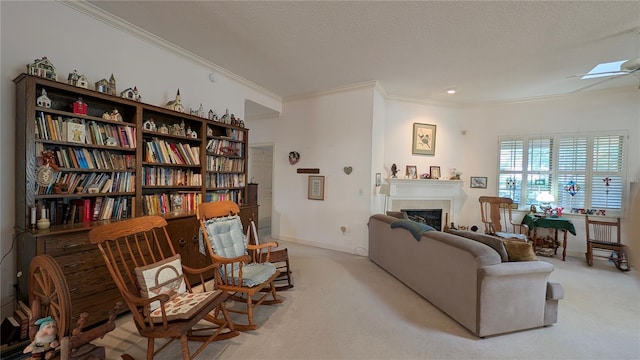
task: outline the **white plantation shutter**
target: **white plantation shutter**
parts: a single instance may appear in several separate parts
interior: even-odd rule
[[[524,140],[520,139],[506,139],[500,141],[498,188],[499,196],[512,198],[515,203],[521,203],[522,172],[524,167]]]
[[[536,198],[539,193],[544,192],[552,193],[553,177],[552,178],[553,160],[552,154],[553,150],[553,138],[539,138],[529,140],[528,145],[528,159],[527,166],[528,172],[527,176],[526,199],[526,204],[537,204]]]
[[[574,208],[585,208],[585,195],[587,188],[586,182],[588,151],[588,140],[586,136],[578,136],[574,137],[563,137],[558,140],[557,184],[556,191],[557,191],[556,202],[567,209]],[[568,191],[569,186],[575,184],[573,189],[578,191],[572,196]]]
[[[594,138],[593,145],[593,161],[591,181],[592,192],[591,193],[591,206],[594,207],[608,209],[620,209],[622,206],[622,194],[624,185],[622,176],[623,164],[623,147],[624,137],[620,135],[612,135],[608,136],[598,136]]]

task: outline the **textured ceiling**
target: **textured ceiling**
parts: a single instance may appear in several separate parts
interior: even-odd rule
[[[284,98],[377,80],[389,96],[461,103],[473,103],[527,98],[570,93],[590,85],[585,91],[614,87],[638,87],[640,80],[636,74],[611,79],[594,86],[603,79],[585,80],[568,76],[587,72],[598,63],[640,57],[640,1],[585,1],[579,2],[557,1],[417,1],[372,2],[366,1],[297,1],[291,2],[255,1],[88,1],[94,6],[203,58]],[[459,92],[452,96],[445,93],[448,88],[456,88]]]

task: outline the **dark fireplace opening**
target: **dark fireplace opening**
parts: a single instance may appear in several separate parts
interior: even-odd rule
[[[426,224],[434,228],[439,231],[442,229],[442,209],[401,209],[401,212],[405,213],[410,220]]]

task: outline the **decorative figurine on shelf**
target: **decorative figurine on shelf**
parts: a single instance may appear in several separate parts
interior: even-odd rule
[[[230,116],[228,108],[227,108],[224,115],[220,118],[220,122],[227,124],[230,124]]]
[[[135,101],[139,101],[141,100],[141,96],[138,91],[137,87],[134,86],[134,88],[128,88],[121,92],[120,91],[120,96],[123,98],[130,99]]]
[[[190,109],[190,114],[196,116],[205,118],[204,113],[202,102],[199,108],[194,110],[195,109]]]
[[[212,127],[208,126],[207,127],[207,136],[213,136],[213,131]]]
[[[158,128],[158,132],[163,134],[167,134],[169,133],[169,129],[168,128],[165,124],[161,124]]]
[[[56,173],[59,169],[59,168],[55,161],[55,153],[51,150],[46,150],[42,152],[42,156],[37,160],[42,163],[36,170],[36,182],[41,186],[47,186],[51,185],[55,181]]]
[[[23,354],[32,353],[31,359],[51,359],[55,354],[55,349],[59,347],[59,342],[57,339],[57,325],[55,321],[52,317],[49,316],[44,318],[38,319],[33,324],[39,326],[39,328],[32,343],[27,346],[23,351]]]
[[[172,100],[166,103],[165,107],[171,110],[173,110],[179,112],[184,112],[184,108],[181,102],[181,98],[180,91],[178,88],[175,100]]]
[[[213,109],[210,109],[208,113],[208,118],[209,120],[218,121],[218,117],[216,113],[215,113]]]
[[[27,65],[28,71],[29,74],[45,78],[52,80],[57,81],[57,75],[55,71],[55,67],[47,57],[42,57],[41,59],[37,59],[31,64]]]
[[[37,102],[36,103],[38,107],[49,108],[51,108],[51,100],[48,98],[46,90],[43,87],[41,94],[42,95],[37,98]]]
[[[78,97],[78,100],[73,103],[73,113],[77,114],[86,115],[87,115],[88,108],[87,104],[83,102],[82,97]]]
[[[120,115],[118,110],[117,109],[113,109],[110,115],[110,120],[115,121],[122,122],[123,120],[122,116]]]
[[[298,162],[300,158],[300,154],[296,151],[291,151],[288,156],[290,165],[294,165],[294,164],[298,163]]]
[[[111,74],[111,76],[109,80],[105,79],[101,79],[101,80],[95,83],[95,90],[99,92],[108,94],[116,96],[116,82],[113,74]]]
[[[176,214],[182,213],[183,211],[183,200],[181,195],[177,193],[171,195],[171,211]]]
[[[155,120],[152,118],[150,118],[144,122],[143,125],[143,129],[149,131],[157,131],[157,126],[156,128]]]
[[[394,162],[394,164],[392,164],[391,169],[392,178],[397,178],[398,168],[397,170],[397,166]]]
[[[430,179],[431,177],[430,173],[424,173],[420,175],[420,178],[423,179]]]
[[[79,87],[87,89],[88,87],[88,81],[86,76],[82,74],[78,74],[77,70],[74,69],[74,71],[68,75],[68,84]]]

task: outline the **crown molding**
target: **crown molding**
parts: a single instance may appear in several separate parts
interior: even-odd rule
[[[283,102],[288,102],[302,100],[321,96],[337,94],[340,93],[369,87],[374,88],[380,90],[381,88],[379,85],[378,81],[373,80],[364,82],[353,84],[326,90],[318,91],[311,92],[303,94],[290,96],[283,98]],[[383,94],[385,93],[383,89]]]
[[[196,63],[211,69],[260,93],[278,102],[282,102],[282,97],[240,76],[222,67],[191,52],[173,44],[139,27],[113,15],[83,0],[77,1],[55,0],[75,10],[113,27],[133,35],[155,45],[163,48]]]

